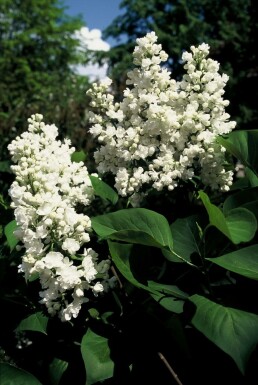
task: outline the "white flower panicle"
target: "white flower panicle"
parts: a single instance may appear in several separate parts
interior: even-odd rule
[[[93,190],[87,169],[82,162],[76,163],[71,161],[71,155],[74,151],[69,140],[57,141],[58,129],[53,125],[45,125],[42,115],[37,114],[30,117],[28,131],[15,139],[8,147],[13,161],[18,164],[11,167],[17,177],[10,188],[9,193],[12,199],[12,206],[15,210],[15,218],[19,227],[15,232],[18,239],[22,241],[25,251],[19,270],[24,273],[26,280],[38,274],[42,288],[40,293],[41,303],[45,304],[51,316],[57,313],[63,321],[77,317],[83,303],[88,301],[84,291],[91,289],[95,295],[104,290],[102,283],[95,281],[98,277],[106,280],[108,276],[109,261],[97,262],[98,256],[91,248],[84,248],[83,254],[76,254],[84,244],[90,241],[91,221],[89,216],[76,212],[76,204],[90,205],[94,195]]]
[[[152,32],[137,40],[137,45],[133,53],[134,63],[137,67],[128,73],[127,84],[132,86],[124,91],[124,99],[119,103],[114,103],[114,98],[108,91],[111,81],[107,81],[99,85],[95,83],[88,92],[92,99],[91,106],[99,108],[100,114],[91,113],[91,121],[93,125],[90,130],[93,136],[97,138],[101,146],[95,153],[99,173],[112,172],[115,176],[116,188],[121,196],[131,195],[135,200],[144,187],[152,187],[159,191],[165,189],[172,190],[178,186],[179,181],[188,181],[195,176],[199,177],[204,184],[212,188],[227,191],[232,183],[233,172],[224,170],[225,149],[216,142],[216,136],[228,133],[234,128],[236,123],[229,120],[229,115],[224,111],[229,102],[223,99],[224,89],[228,76],[218,74],[219,64],[208,57],[210,47],[206,44],[202,44],[197,47],[191,47],[191,53],[185,52],[182,58],[186,72],[181,82],[171,79],[169,71],[159,65],[167,59],[167,55],[157,43],[157,36]]]

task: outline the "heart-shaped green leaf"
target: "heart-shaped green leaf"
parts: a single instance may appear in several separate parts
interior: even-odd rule
[[[208,196],[203,191],[199,191],[199,195],[208,213],[209,217],[210,223],[214,226],[232,241],[233,243],[238,244],[242,242],[248,242],[253,238],[255,233],[257,229],[257,222],[255,217],[253,213],[248,210],[244,208],[238,208],[228,211],[226,215],[216,206],[211,203]]]
[[[244,373],[248,360],[258,341],[258,315],[220,305],[211,301],[204,297],[198,295],[194,295],[188,298],[196,307],[196,311],[191,321],[194,327],[206,336],[211,341],[226,353],[231,356],[236,363],[241,372]]]
[[[87,378],[86,385],[90,385],[94,384],[99,381],[102,381],[109,378],[113,377],[114,363],[110,357],[110,349],[108,343],[108,339],[95,333],[89,328],[84,336],[83,336],[81,344],[81,351],[83,359],[85,365],[86,373]]]
[[[40,332],[44,334],[47,334],[46,330],[47,328],[48,318],[41,313],[42,312],[38,312],[34,314],[33,314],[22,320],[18,326],[17,325],[16,331],[21,331],[25,330],[34,331]]]

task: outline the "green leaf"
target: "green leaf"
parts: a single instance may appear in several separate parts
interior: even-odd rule
[[[38,312],[34,314],[33,314],[22,320],[18,326],[17,325],[16,331],[20,331],[27,330],[40,332],[44,334],[47,334],[46,330],[47,328],[48,318],[41,313],[42,312]]]
[[[191,217],[177,219],[170,227],[171,229],[173,240],[173,249],[175,252],[186,260],[191,261],[191,256],[194,252],[200,254],[199,246],[198,245],[200,241],[199,230],[197,225],[195,216],[189,216]],[[174,262],[181,262],[183,261],[175,257],[174,258]]]
[[[85,161],[87,158],[87,156],[83,150],[79,151],[75,151],[71,156],[72,163],[73,162],[77,162],[77,163],[81,162],[85,162]]]
[[[257,222],[255,217],[253,213],[248,210],[244,208],[238,208],[230,210],[225,216],[221,210],[210,202],[209,197],[203,191],[199,191],[199,195],[208,213],[209,217],[210,223],[214,226],[226,236],[235,244],[243,242],[248,242],[253,238],[255,233],[257,229]]]
[[[86,385],[90,385],[94,384],[99,381],[102,381],[109,378],[113,377],[114,364],[110,357],[110,351],[108,343],[108,339],[99,335],[95,333],[90,329],[88,329],[86,334],[83,337],[81,344],[81,351],[83,359],[85,366],[87,378]]]
[[[154,292],[150,294],[157,302],[166,309],[173,312],[178,314],[183,312],[183,306],[185,301],[188,297],[188,295],[184,292],[180,290],[177,286],[173,285],[168,285],[159,283],[152,281],[148,281],[148,287]]]
[[[204,297],[198,295],[194,295],[188,298],[196,307],[196,311],[191,321],[194,327],[206,336],[211,341],[226,353],[231,356],[236,363],[240,371],[244,373],[248,360],[258,341],[258,316],[244,311],[223,306],[213,302]]]
[[[7,224],[4,229],[4,232],[7,239],[7,243],[11,250],[12,251],[18,243],[19,241],[15,236],[13,233],[18,227],[16,222],[17,221],[13,220]]]
[[[3,385],[42,385],[36,377],[35,377],[30,373],[6,363],[0,363],[0,384]]]
[[[189,296],[177,287],[177,286],[161,284],[153,281],[148,281],[148,286],[141,283],[135,278],[131,270],[130,263],[130,256],[132,252],[133,246],[132,244],[124,244],[113,242],[109,240],[108,242],[109,248],[110,253],[113,261],[120,272],[130,283],[139,288],[149,292],[151,296],[165,308],[170,311],[177,313],[181,313],[183,309],[184,300]]]
[[[245,168],[245,173],[246,177],[248,180],[251,187],[257,187],[258,185],[258,177],[256,173],[251,169],[248,167]]]
[[[92,218],[92,226],[94,230],[101,238],[122,241],[129,243],[134,243],[162,248],[167,246],[171,251],[173,244],[172,237],[169,225],[165,217],[153,211],[141,208],[132,208],[130,209],[126,209]]]
[[[141,288],[148,291],[152,290],[146,286],[142,284],[137,280],[135,278],[131,270],[130,265],[130,256],[132,252],[133,245],[131,244],[125,244],[114,242],[108,240],[109,251],[113,261],[120,272],[130,283],[139,288]]]
[[[181,263],[185,262],[183,260],[178,258],[173,252],[167,249],[163,248],[164,249],[161,249],[163,256],[169,261],[177,263]]]
[[[8,209],[9,207],[9,206],[5,200],[2,194],[0,194],[0,206],[4,208],[4,209]]]
[[[228,270],[239,274],[246,277],[256,280],[258,280],[258,245],[254,245],[247,247],[224,255],[216,258],[206,258],[213,263],[222,267]]]
[[[50,363],[49,368],[49,375],[51,383],[51,385],[59,385],[59,383],[65,371],[67,370],[68,366],[68,362],[61,360],[57,358],[54,358],[52,362]]]
[[[223,205],[223,210],[225,216],[228,212],[233,209],[236,208],[240,207],[245,208],[252,212],[256,217],[257,220],[258,218],[258,186],[253,188],[246,189],[242,191],[239,191],[228,197],[225,201]]]
[[[225,147],[228,151],[238,159],[246,166],[249,168],[258,176],[258,130],[246,130],[242,131],[238,130],[239,131],[234,131],[230,133],[227,137],[219,137],[218,139],[219,143]]]
[[[94,191],[95,195],[96,195],[111,202],[111,203],[115,205],[117,203],[118,199],[118,194],[107,184],[97,177],[92,175],[91,174],[90,178]]]

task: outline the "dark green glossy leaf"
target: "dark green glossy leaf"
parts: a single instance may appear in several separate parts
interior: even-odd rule
[[[148,286],[152,291],[151,296],[162,306],[166,309],[170,311],[178,314],[183,312],[183,306],[185,301],[188,297],[188,295],[184,292],[180,290],[177,286],[173,285],[168,285],[159,283],[152,281],[148,281]]]
[[[248,179],[250,186],[251,187],[257,187],[258,185],[258,177],[257,175],[251,168],[247,167],[245,169],[245,174],[247,179]]]
[[[114,364],[110,357],[110,351],[108,343],[108,339],[99,335],[95,333],[90,329],[88,329],[86,334],[83,337],[81,344],[81,351],[85,366],[87,378],[86,385],[90,385],[94,384],[99,381],[102,381],[109,378],[113,376]]]
[[[256,217],[257,220],[258,216],[258,187],[253,187],[255,188],[251,188],[243,190],[244,191],[239,191],[232,195],[227,198],[224,203],[223,208],[224,215],[226,215],[232,209],[240,207],[245,208],[252,212]]]
[[[219,137],[218,139],[219,143],[223,145],[228,151],[238,159],[246,166],[249,168],[258,176],[258,130],[247,130],[243,131],[237,130],[239,131],[234,131],[225,137]]]
[[[234,243],[237,244],[243,242],[248,242],[253,238],[255,233],[257,229],[257,222],[255,217],[253,213],[248,210],[244,208],[238,208],[228,211],[226,217],[220,209],[211,203],[208,196],[203,191],[199,191],[199,195],[208,213],[209,217],[210,223],[214,226],[226,236]]]
[[[107,184],[97,177],[92,175],[91,174],[90,178],[94,191],[95,195],[96,195],[111,202],[112,204],[116,204],[118,200],[118,194]]]
[[[36,377],[35,377],[30,373],[6,363],[0,363],[0,384],[3,385],[42,385]]]
[[[184,300],[189,296],[174,285],[168,285],[162,284],[152,281],[148,281],[148,286],[141,283],[135,278],[131,270],[130,263],[130,256],[132,251],[133,245],[129,244],[124,244],[108,241],[110,253],[113,261],[120,272],[130,283],[139,288],[149,292],[151,296],[165,308],[170,311],[177,313],[181,313],[183,309]]]
[[[148,291],[152,291],[147,286],[142,284],[137,280],[135,278],[131,270],[130,263],[130,256],[132,252],[133,245],[129,244],[113,242],[109,240],[108,242],[110,254],[112,258],[113,261],[120,272],[130,283],[139,288],[141,288]]]
[[[244,374],[248,360],[258,341],[258,317],[257,315],[240,310],[222,306],[199,295],[194,295],[188,298],[196,307],[196,311],[191,321],[194,327],[206,336],[211,341],[226,353],[231,356],[236,363],[240,371]]]
[[[239,274],[246,277],[256,280],[258,280],[258,245],[254,245],[247,247],[224,255],[216,258],[206,258],[215,264],[220,266],[228,270]]]
[[[191,256],[194,252],[200,254],[199,246],[198,245],[200,241],[199,230],[197,225],[195,216],[189,216],[191,217],[177,219],[170,227],[171,229],[173,240],[173,249],[175,252],[186,260],[191,261]],[[175,256],[174,256],[174,262],[183,262]]]
[[[27,330],[40,332],[44,334],[47,334],[46,330],[47,328],[48,318],[41,313],[42,312],[38,312],[34,314],[33,314],[22,320],[16,329],[16,331],[20,331]]]
[[[92,218],[92,226],[94,230],[101,238],[122,241],[129,243],[137,243],[137,244],[153,246],[162,248],[167,246],[172,251],[173,243],[170,228],[168,223],[165,217],[153,211],[141,208],[128,209],[120,210],[116,212],[99,216]]]

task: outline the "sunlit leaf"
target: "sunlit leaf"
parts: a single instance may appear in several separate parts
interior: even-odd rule
[[[42,312],[38,312],[34,314],[33,314],[22,320],[18,326],[17,325],[16,331],[21,331],[25,330],[34,331],[40,332],[44,334],[47,334],[46,330],[47,328],[48,318],[41,313]]]
[[[78,162],[76,163],[83,162],[87,159],[87,156],[83,150],[79,151],[75,151],[71,156],[71,160],[74,162]]]
[[[165,217],[153,211],[141,208],[133,208],[131,209],[126,209],[117,211],[113,213],[106,214],[92,218],[92,226],[94,230],[101,238],[114,240],[118,240],[130,243],[160,247],[169,247],[172,251],[173,243],[170,228],[168,223]]]
[[[102,381],[109,378],[113,377],[114,363],[110,357],[110,349],[108,343],[108,339],[95,333],[90,329],[88,329],[86,334],[83,337],[81,344],[81,351],[83,359],[85,365],[86,373],[87,378],[86,385],[90,385],[94,384],[99,381]]]
[[[107,184],[97,177],[92,175],[91,174],[90,178],[94,191],[95,195],[96,195],[111,202],[112,204],[116,204],[118,200],[118,194]]]

